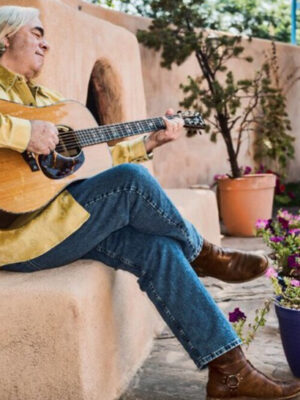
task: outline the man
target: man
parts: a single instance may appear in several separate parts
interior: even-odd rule
[[[0,232],[0,263],[4,270],[26,272],[61,266],[81,258],[95,259],[115,268],[120,268],[136,275],[141,289],[145,291],[199,369],[208,366],[209,372],[207,391],[208,399],[264,399],[275,400],[292,398],[300,393],[300,383],[295,382],[285,383],[275,382],[257,371],[246,359],[240,346],[241,341],[207,292],[195,273],[209,275],[229,282],[242,282],[262,275],[267,267],[267,260],[263,257],[250,253],[221,249],[206,242],[189,222],[185,221],[153,177],[143,167],[127,163],[147,156],[148,152],[168,141],[178,139],[183,122],[179,119],[171,121],[165,119],[166,129],[149,135],[145,143],[141,140],[118,144],[112,150],[114,164],[122,164],[84,181],[73,183],[42,212],[23,226]],[[29,105],[46,105],[62,99],[59,95],[33,83],[32,79],[41,71],[49,46],[44,37],[44,31],[37,9],[17,7],[0,7],[0,40],[1,44],[0,71],[0,97]],[[28,121],[1,114],[0,137],[0,146],[21,152],[26,149],[38,154],[47,154],[55,149],[58,142],[57,131],[53,124],[43,121]],[[120,146],[125,149],[119,153]],[[48,229],[44,229],[46,220]]]

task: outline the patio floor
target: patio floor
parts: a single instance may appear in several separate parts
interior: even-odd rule
[[[199,371],[170,331],[166,328],[164,332],[156,339],[152,352],[140,370],[133,379],[128,389],[120,400],[205,400],[205,387],[207,379],[207,370]],[[252,320],[256,309],[262,306],[265,298],[271,296],[272,292],[270,284],[264,276],[254,281],[243,284],[227,284],[211,278],[205,278],[203,282],[226,315],[237,306],[248,316],[248,321]],[[278,330],[278,325],[273,306],[271,311],[268,315],[266,326],[259,330],[254,340],[250,345],[248,350],[244,349],[248,359],[258,368],[270,376],[280,379],[289,379],[293,377],[286,362],[282,347]],[[266,247],[259,238],[243,238],[225,237],[222,241],[223,246],[261,252],[266,252]],[[300,400],[299,395],[296,400]]]

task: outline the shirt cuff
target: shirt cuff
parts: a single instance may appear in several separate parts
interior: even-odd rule
[[[141,162],[146,161],[152,158],[151,154],[147,154],[143,137],[138,137],[138,138],[121,142],[110,148],[112,156],[114,166],[117,165],[128,162]]]
[[[4,143],[4,147],[11,148],[9,149],[15,150],[21,153],[26,150],[31,136],[31,125],[29,120],[8,116],[3,117],[8,120],[8,125],[10,125],[10,129],[8,129],[8,135],[3,135]]]

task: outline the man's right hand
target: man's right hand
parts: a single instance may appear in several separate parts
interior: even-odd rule
[[[31,120],[31,137],[27,147],[27,150],[34,153],[39,154],[47,155],[54,150],[59,141],[58,135],[58,131],[54,124],[45,121],[37,120]]]

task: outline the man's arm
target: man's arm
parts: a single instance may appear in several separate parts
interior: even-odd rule
[[[22,153],[26,149],[37,154],[49,154],[52,149],[53,151],[58,141],[58,133],[55,125],[49,122],[35,120],[31,121],[7,115],[0,114],[0,148],[8,148]]]
[[[156,148],[166,143],[177,139],[182,133],[182,129],[184,122],[181,118],[175,118],[171,120],[164,118],[166,126],[166,129],[150,133],[148,136],[121,142],[110,148],[113,160],[113,165],[117,165],[128,162],[135,162],[146,161],[152,157],[152,151]],[[173,115],[174,113],[172,109],[168,109],[165,115]]]

